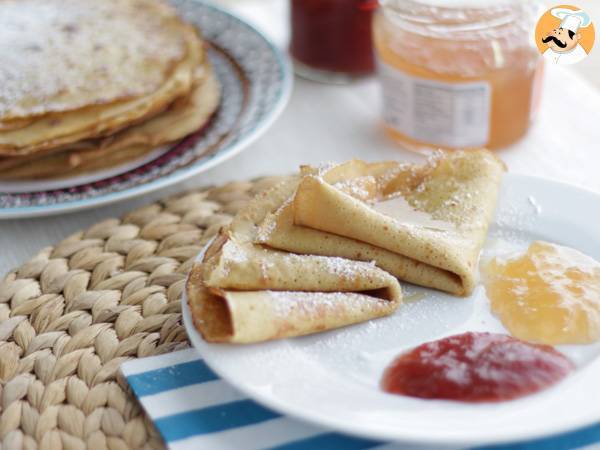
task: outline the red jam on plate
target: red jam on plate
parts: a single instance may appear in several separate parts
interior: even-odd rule
[[[506,335],[480,332],[469,332],[423,344],[408,352],[399,356],[385,371],[381,384],[383,390],[391,393],[427,399],[442,399],[469,402],[493,402],[513,399],[537,392],[549,387],[561,380],[574,368],[573,362],[548,345],[531,344]]]

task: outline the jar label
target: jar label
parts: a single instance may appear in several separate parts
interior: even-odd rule
[[[380,79],[382,83],[384,118],[389,125],[408,137],[420,142],[447,147],[472,147],[485,146],[489,139],[491,98],[491,86],[485,81],[449,83],[415,77],[407,74],[379,59],[378,66]]]

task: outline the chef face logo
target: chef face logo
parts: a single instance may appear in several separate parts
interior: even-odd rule
[[[581,34],[576,34],[571,30],[566,30],[560,27],[554,29],[546,35],[546,37],[542,38],[542,42],[555,52],[568,52],[573,49],[581,38]]]
[[[572,64],[580,61],[586,57],[592,49],[595,38],[595,30],[591,18],[586,12],[575,6],[567,5],[561,5],[551,8],[542,15],[537,24],[535,37],[538,48],[548,62],[555,64]]]

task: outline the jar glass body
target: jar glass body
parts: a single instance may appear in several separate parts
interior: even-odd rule
[[[494,148],[504,147],[516,141],[526,133],[536,110],[540,93],[543,59],[537,50],[532,36],[534,28],[537,6],[530,1],[474,2],[476,6],[445,6],[444,2],[425,0],[382,0],[382,7],[374,17],[373,32],[384,97],[384,115],[389,133],[410,148],[426,147],[455,148],[483,147]],[[413,110],[397,112],[398,104],[403,98],[414,104],[402,107]],[[411,91],[400,95],[396,91],[399,87]]]
[[[374,63],[372,39],[372,14],[377,5],[377,0],[290,0],[291,37],[290,52],[294,60],[296,72],[302,76],[320,81],[344,81],[374,73]]]

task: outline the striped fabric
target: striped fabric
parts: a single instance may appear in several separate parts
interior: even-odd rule
[[[366,449],[389,450],[409,450],[413,447],[407,445],[389,444],[335,433],[282,415],[260,405],[244,396],[212,372],[192,348],[170,354],[135,360],[123,364],[121,368],[135,394],[170,448],[174,450],[255,450],[266,449],[289,450],[359,450]],[[600,450],[600,446],[592,444],[600,441],[600,425],[564,435],[515,445],[489,446],[485,450],[555,450],[572,449],[584,446]],[[421,446],[414,449],[426,450]]]

